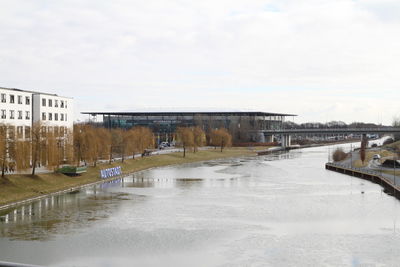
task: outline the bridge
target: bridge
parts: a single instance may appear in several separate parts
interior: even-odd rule
[[[262,133],[265,137],[269,137],[280,134],[281,136],[281,143],[282,147],[290,146],[291,140],[291,135],[296,134],[360,134],[364,135],[369,134],[396,134],[396,133],[400,134],[400,127],[377,127],[375,128],[321,128],[299,129],[281,129],[263,130],[259,130],[258,133]]]
[[[353,133],[362,134],[373,134],[392,133],[390,134],[396,133],[400,133],[400,128],[396,127],[380,127],[376,128],[323,128],[301,129],[284,129],[264,130],[260,130],[264,135],[285,134],[349,134]]]

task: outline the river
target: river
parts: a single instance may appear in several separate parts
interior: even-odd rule
[[[114,182],[47,199],[0,213],[0,260],[51,266],[252,266],[399,266],[400,230],[400,206],[397,200],[383,193],[380,186],[360,179],[325,170],[324,165],[333,146],[294,150],[288,153],[255,157],[247,157],[158,168],[147,170]]]

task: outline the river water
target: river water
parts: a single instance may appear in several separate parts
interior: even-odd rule
[[[400,234],[400,206],[398,201],[382,192],[381,186],[366,181],[325,170],[324,166],[332,147],[319,147],[291,151],[283,154],[230,159],[158,168],[141,172],[118,181],[47,199],[0,213],[0,260],[51,266],[273,266],[399,266]]]

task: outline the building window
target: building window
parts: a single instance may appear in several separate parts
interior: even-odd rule
[[[54,116],[54,120],[57,121],[58,121],[58,113],[55,113]]]
[[[65,121],[67,121],[67,114],[65,114]]]
[[[26,111],[26,115],[25,119],[28,120],[30,119],[30,111]]]
[[[14,95],[10,95],[10,103],[14,103],[15,101],[15,99]]]
[[[60,121],[64,121],[64,114],[62,113],[60,113]]]
[[[64,101],[61,100],[60,103],[60,107],[63,108],[64,108]]]
[[[20,95],[18,95],[18,104],[22,104],[23,103],[22,100],[22,96]]]
[[[1,101],[2,103],[6,103],[6,94],[1,94]]]
[[[52,118],[52,113],[48,113],[48,120],[50,120],[51,122]]]
[[[67,108],[67,101],[65,101],[65,108]]]
[[[25,126],[25,139],[30,138],[31,134],[30,136],[30,132],[31,128],[29,126]]]
[[[10,110],[10,119],[14,119],[15,117],[14,118],[15,112],[14,110]]]
[[[26,96],[25,101],[26,105],[30,105],[30,97]]]
[[[44,98],[42,98],[42,106],[44,106],[45,108],[46,104],[46,99]]]
[[[58,100],[53,101],[55,102],[54,105],[56,107],[58,107]]]
[[[42,120],[46,120],[46,112],[42,112]]]
[[[23,126],[17,126],[17,138],[23,138]]]
[[[6,110],[2,109],[1,112],[1,117],[2,119],[6,119]]]
[[[51,107],[52,107],[52,99],[48,99],[48,106]]]
[[[18,119],[22,119],[23,115],[23,112],[19,110],[18,113]]]

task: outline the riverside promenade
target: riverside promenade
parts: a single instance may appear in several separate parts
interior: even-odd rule
[[[326,169],[344,174],[349,175],[362,179],[370,181],[374,183],[379,184],[384,188],[384,192],[395,197],[400,200],[400,177],[397,176],[366,168],[359,168],[349,165],[340,163],[328,162],[325,166]]]

